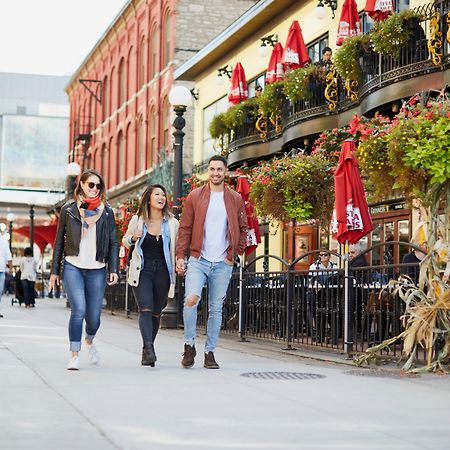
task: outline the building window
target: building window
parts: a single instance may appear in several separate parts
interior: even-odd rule
[[[138,173],[142,172],[145,168],[145,126],[143,118],[143,116],[141,116],[138,123],[138,143],[137,160],[138,158],[137,165],[137,171]]]
[[[203,110],[203,158],[202,162],[208,160],[212,156],[219,153],[221,151],[214,147],[214,139],[212,139],[209,130],[209,126],[214,116],[218,114],[226,111],[228,107],[228,101],[226,96],[220,99]]]
[[[248,83],[248,87],[249,97],[254,97],[255,95],[255,87],[258,85],[264,88],[265,84],[266,74],[264,71],[264,73],[258,76],[253,80],[249,82]]]
[[[157,29],[155,26],[152,33],[151,48],[151,78],[153,79],[156,75],[158,67],[157,68],[158,56],[158,34]]]
[[[108,83],[108,78],[106,75],[103,80],[102,93],[102,120],[104,120],[108,117],[109,107]]]
[[[399,12],[410,9],[410,0],[399,0],[395,2],[395,11],[398,12]]]
[[[170,118],[170,108],[167,96],[163,102],[162,112],[163,144],[165,151],[169,152],[169,140]]]
[[[144,36],[141,41],[139,53],[139,74],[138,87],[140,88],[146,81],[146,70],[147,48],[147,44],[146,37]]]
[[[118,165],[118,169],[117,167],[118,173],[118,183],[124,182],[125,178],[125,142],[123,133],[120,130],[117,141],[117,145],[118,159],[117,157]]]
[[[364,12],[361,12],[359,18],[360,16],[360,20],[363,34],[365,34],[369,32],[372,28],[374,24],[374,20]]]
[[[310,58],[313,63],[318,62],[321,60],[322,56],[322,52],[324,48],[329,46],[329,41],[328,34],[327,34],[323,36],[314,41],[307,46],[308,52],[308,54]]]
[[[168,11],[165,18],[163,31],[164,35],[163,61],[163,67],[165,67],[169,64],[170,60],[171,40],[171,17],[169,11]]]
[[[148,119],[149,139],[147,158],[147,168],[151,168],[153,165],[154,158],[156,147],[156,128],[157,118],[155,114],[155,110],[152,108],[150,111]]]
[[[102,168],[101,172],[103,176],[107,187],[109,184],[109,157],[108,159],[109,153],[106,144],[104,144],[102,148]],[[110,148],[112,143],[112,142],[112,138],[110,141]]]
[[[113,68],[110,75],[109,92],[109,97],[110,101],[109,102],[108,115],[110,116],[115,109],[116,107],[115,103],[113,102],[114,98],[114,91],[115,73],[115,69]]]
[[[123,57],[120,61],[119,65],[118,74],[118,105],[119,107],[125,102],[126,98],[126,73],[125,60]]]

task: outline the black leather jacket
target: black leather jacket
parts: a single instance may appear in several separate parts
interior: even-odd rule
[[[62,258],[66,256],[78,256],[79,252],[79,245],[81,238],[81,217],[75,201],[71,201],[66,203],[61,209],[53,253],[51,274],[60,275]],[[115,219],[113,210],[110,206],[105,205],[104,211],[96,223],[96,261],[103,263],[107,263],[109,273],[118,273],[118,244],[115,226]]]

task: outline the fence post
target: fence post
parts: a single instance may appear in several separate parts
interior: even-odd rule
[[[241,256],[239,259],[239,268],[240,266],[239,275],[239,317],[238,330],[241,342],[250,342],[245,338],[246,322],[246,316],[247,298],[246,279],[244,279],[243,257]]]
[[[286,296],[286,326],[287,346],[282,350],[297,350],[291,346],[292,338],[292,317],[293,295],[294,289],[293,276],[294,278],[293,269],[296,266],[291,264],[288,267],[286,289],[287,289]]]

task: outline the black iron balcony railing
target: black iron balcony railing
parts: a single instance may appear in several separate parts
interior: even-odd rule
[[[337,115],[345,111],[358,106],[372,94],[386,87],[402,81],[445,70],[450,67],[450,9],[448,0],[441,0],[414,9],[423,19],[410,21],[412,33],[409,41],[401,50],[398,58],[383,56],[372,51],[364,53],[359,60],[363,75],[361,82],[345,82],[337,75],[334,66],[329,67],[324,81],[311,81],[308,99],[291,102],[283,96],[281,113],[276,116],[259,116],[257,120],[247,116],[243,124],[233,129],[229,135],[227,149],[229,154],[244,146],[268,141],[280,137],[286,129],[307,120],[327,115]],[[376,101],[368,102],[368,110],[392,101],[392,95],[386,99],[381,96]],[[414,93],[431,87],[420,84]]]

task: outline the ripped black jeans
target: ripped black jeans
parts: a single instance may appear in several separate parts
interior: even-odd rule
[[[167,304],[167,297],[170,285],[170,278],[165,260],[153,260],[145,259],[144,266],[140,274],[138,286],[132,288],[136,300],[139,308],[139,325],[142,337],[143,343],[149,342],[153,343],[159,330],[160,318],[161,313]]]

